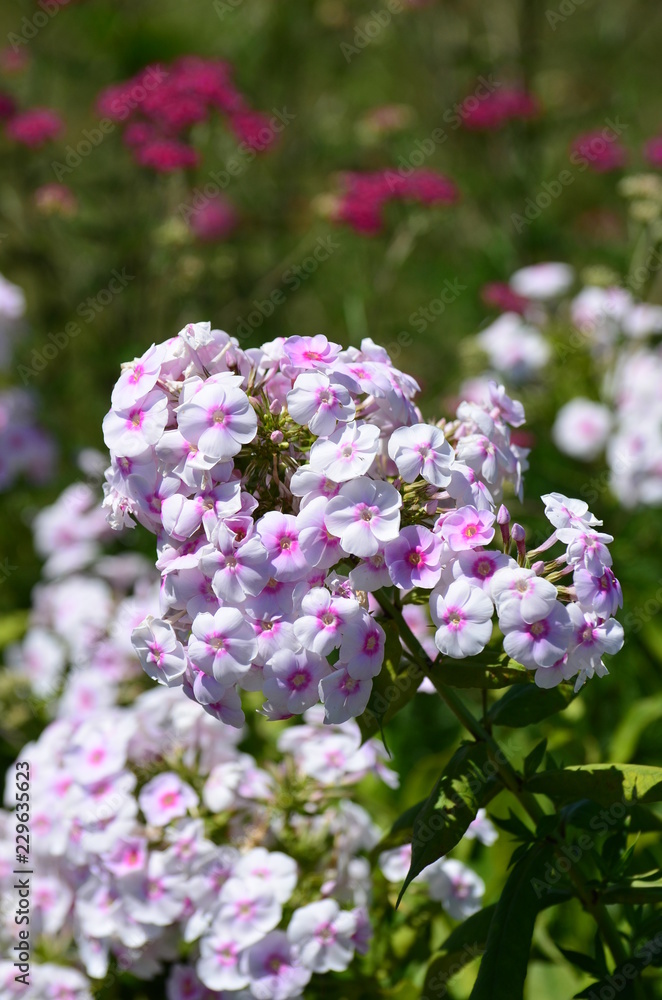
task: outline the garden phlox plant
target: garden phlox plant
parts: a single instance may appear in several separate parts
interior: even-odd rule
[[[536,379],[555,356],[562,362],[583,352],[591,358],[590,385],[586,388],[591,395],[578,395],[561,405],[553,425],[553,438],[560,450],[578,460],[591,462],[605,455],[609,470],[609,487],[623,506],[659,505],[662,501],[662,403],[659,388],[662,375],[662,357],[659,340],[662,329],[662,306],[642,301],[620,284],[588,283],[570,295],[576,276],[568,264],[550,263],[526,267],[512,276],[508,285],[490,285],[486,290],[486,301],[506,310],[477,336],[477,343],[488,356],[491,370],[511,383]],[[483,397],[487,387],[474,384],[479,399]],[[640,187],[643,179],[631,178]],[[655,189],[662,198],[662,191],[656,183]]]
[[[493,382],[486,403],[461,402],[454,418],[426,424],[414,401],[418,384],[393,366],[386,352],[370,340],[345,350],[322,335],[289,337],[244,351],[228,334],[198,322],[124,367],[103,425],[112,460],[107,476],[105,506],[114,527],[138,521],[157,535],[157,564],[162,576],[160,617],[149,616],[134,632],[133,641],[146,673],[162,684],[178,687],[220,720],[239,727],[244,721],[240,691],[263,691],[262,713],[273,720],[295,716],[322,702],[327,723],[339,723],[364,713],[386,652],[385,614],[393,604],[427,603],[438,654],[459,660],[480,654],[491,641],[496,616],[506,654],[533,671],[539,687],[605,673],[601,655],[619,650],[623,631],[613,618],[622,598],[607,546],[611,540],[586,504],[554,492],[544,498],[551,536],[527,554],[524,527],[514,524],[502,500],[504,487],[520,494],[527,452],[512,442],[510,429],[524,423],[524,409]],[[548,561],[538,557],[557,543],[565,551]]]

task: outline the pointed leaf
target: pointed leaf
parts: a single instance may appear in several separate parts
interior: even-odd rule
[[[461,745],[450,760],[428,799],[416,817],[413,825],[412,858],[411,865],[399,897],[398,903],[409,884],[423,869],[444,855],[458,843],[482,806],[486,805],[502,786],[494,777],[495,769],[488,757],[487,746],[481,743],[468,742]]]
[[[533,884],[535,880],[544,878],[545,865],[552,857],[552,846],[544,843],[535,845],[512,869],[496,907],[487,938],[486,948],[470,1000],[522,1000],[529,959],[532,938],[537,914],[546,905],[545,896],[540,897]]]
[[[576,696],[571,686],[563,685],[550,689],[541,689],[534,686],[513,688],[507,692],[493,705],[488,713],[488,717],[492,724],[514,728],[521,728],[538,722],[565,709]]]
[[[565,958],[569,962],[590,975],[598,977],[602,974],[602,970],[594,957],[585,954],[557,946]]]
[[[620,803],[645,803],[662,801],[662,768],[644,765],[628,765],[601,764],[575,766],[538,773],[527,781],[526,786],[531,792],[547,794],[550,798],[566,802],[584,798],[605,805]]]
[[[524,773],[525,777],[529,777],[536,773],[543,760],[547,745],[547,739],[545,738],[534,747],[524,759]]]
[[[491,663],[483,664],[478,662],[473,658],[459,662],[446,660],[441,663],[437,663],[428,671],[431,679],[453,687],[464,688],[497,689],[517,685],[525,685],[530,686],[532,682],[531,672],[522,667],[511,660],[504,663]]]

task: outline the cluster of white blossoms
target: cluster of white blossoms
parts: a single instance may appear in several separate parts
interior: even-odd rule
[[[480,653],[491,639],[495,606],[507,653],[536,672],[536,682],[546,687],[578,674],[580,680],[602,670],[601,653],[616,651],[621,627],[608,620],[621,599],[604,536],[595,534],[596,518],[571,502],[559,501],[554,538],[569,546],[564,556],[528,569],[522,526],[510,528],[507,508],[496,509],[505,484],[518,493],[527,452],[512,442],[510,429],[524,423],[523,407],[492,382],[485,404],[460,403],[455,419],[426,424],[413,401],[417,383],[393,367],[385,351],[370,341],[345,351],[322,336],[284,338],[245,352],[228,334],[198,323],[124,367],[103,426],[112,457],[104,499],[112,525],[124,526],[134,518],[155,532],[162,581],[160,618],[150,616],[134,631],[134,644],[146,672],[162,684],[183,686],[185,693],[222,721],[239,726],[245,721],[239,691],[263,691],[265,716],[283,720],[322,702],[327,722],[338,723],[362,714],[383,663],[385,640],[378,592],[389,587],[399,601],[428,600],[438,652],[460,660]],[[557,589],[555,581],[574,569],[573,586]],[[499,550],[489,550],[499,520]],[[519,563],[509,553],[516,545]]]
[[[25,639],[9,651],[10,670],[56,718],[17,758],[29,766],[31,854],[31,998],[87,1000],[123,973],[161,983],[167,1000],[208,1000],[230,996],[243,1000],[285,1000],[301,996],[312,977],[341,971],[368,948],[372,933],[370,913],[380,891],[368,856],[384,834],[363,804],[373,800],[359,789],[365,778],[396,788],[399,777],[385,764],[386,752],[378,740],[363,741],[356,721],[325,726],[321,706],[311,707],[300,724],[284,729],[268,747],[258,734],[226,726],[166,685],[136,694],[146,680],[130,642],[131,629],[158,600],[157,574],[147,561],[133,553],[107,554],[108,526],[91,487],[78,482],[35,518],[35,541],[45,561],[44,581],[37,585]],[[422,873],[430,896],[454,919],[464,919],[480,905],[484,886],[474,872],[456,860],[444,859]],[[0,947],[8,957],[16,943],[15,906],[15,782],[8,780],[0,826]],[[26,991],[11,960],[0,962],[0,996],[19,999]],[[489,845],[496,832],[483,814],[467,833]],[[406,858],[406,849],[383,871],[394,882]],[[98,468],[98,456],[87,455],[87,467]],[[248,735],[253,755],[241,748]]]
[[[509,382],[521,382],[538,376],[553,358],[551,339],[557,338],[558,361],[562,364],[584,352],[590,354],[593,399],[578,395],[558,410],[553,429],[553,439],[560,450],[576,459],[591,462],[606,453],[611,491],[625,507],[662,504],[662,394],[659,389],[662,378],[662,307],[637,300],[624,286],[588,284],[572,296],[568,294],[575,280],[573,269],[564,264],[540,264],[515,272],[508,286],[492,286],[494,298],[506,311],[475,338],[488,357],[491,369]],[[476,380],[466,388],[482,399],[485,390]]]
[[[31,939],[48,953],[57,941],[58,965],[32,968],[34,1000],[57,996],[86,1000],[93,995],[93,980],[104,980],[117,969],[148,981],[165,975],[167,1000],[235,996],[249,1000],[283,1000],[300,996],[313,975],[345,970],[355,955],[366,953],[372,934],[370,918],[373,884],[368,854],[382,834],[369,813],[352,798],[352,788],[370,773],[393,787],[398,777],[385,766],[379,743],[363,742],[356,722],[325,727],[318,707],[306,713],[305,724],[285,730],[278,739],[279,760],[264,767],[238,747],[242,731],[217,725],[201,708],[163,687],[140,695],[131,707],[98,710],[88,719],[61,718],[49,725],[36,742],[24,746],[19,758],[30,765],[32,830]],[[469,867],[446,858],[422,872],[430,894],[456,920],[480,909],[484,885]],[[0,897],[6,917],[0,924],[0,944],[10,955],[16,931],[13,916],[15,829],[10,812],[0,812]],[[9,998],[22,996],[13,964],[0,961],[0,995]],[[382,856],[382,867],[389,881],[400,880],[407,848]],[[483,814],[468,833],[490,844],[496,833]],[[5,806],[14,807],[13,783],[7,783]]]

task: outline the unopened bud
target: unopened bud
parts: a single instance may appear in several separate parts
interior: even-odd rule
[[[284,439],[283,431],[278,430],[274,430],[270,436],[270,440],[275,444],[280,444]]]
[[[282,410],[282,404],[279,400],[275,399],[271,402],[269,408],[269,412],[274,415],[280,414]]]
[[[512,537],[516,544],[518,555],[518,562],[523,566],[526,558],[526,533],[524,528],[518,523],[514,523],[511,531]]]
[[[545,568],[545,564],[543,560],[538,560],[532,564],[531,568],[537,576],[541,576],[543,573]]]
[[[497,514],[497,522],[500,528],[504,552],[507,552],[510,546],[510,515],[508,510],[502,503]]]

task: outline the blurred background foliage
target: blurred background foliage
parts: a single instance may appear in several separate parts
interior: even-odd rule
[[[0,85],[22,107],[47,105],[66,120],[65,135],[40,150],[27,150],[1,138],[0,272],[27,292],[27,318],[4,384],[23,384],[19,371],[53,335],[78,319],[82,333],[27,382],[39,394],[41,423],[54,433],[60,448],[59,476],[45,488],[20,485],[0,498],[0,556],[10,568],[0,583],[0,631],[16,632],[40,571],[29,528],[30,517],[76,477],[75,458],[81,447],[103,447],[101,425],[121,363],[177,332],[185,322],[206,319],[234,335],[245,320],[253,330],[244,347],[280,336],[321,332],[347,345],[369,336],[390,349],[397,364],[420,380],[424,413],[437,416],[451,412],[459,381],[481,367],[460,345],[492,315],[480,298],[480,287],[537,260],[566,260],[580,269],[598,263],[625,274],[632,251],[631,226],[617,188],[618,173],[573,172],[573,180],[530,225],[516,226],[512,218],[569,164],[569,145],[576,134],[619,122],[632,169],[642,168],[641,146],[662,124],[657,80],[662,36],[662,8],[657,0],[440,0],[401,9],[366,46],[357,47],[361,31],[386,4],[337,0],[71,0],[19,48],[27,64],[18,72],[4,65]],[[526,484],[526,518],[536,523],[538,495],[554,489],[575,497],[597,492],[592,508],[615,538],[613,562],[624,586],[626,642],[607,679],[593,681],[564,714],[512,737],[522,757],[545,735],[558,763],[628,760],[659,764],[662,751],[660,668],[662,661],[662,522],[658,511],[626,512],[609,496],[602,464],[581,465],[558,453],[548,431],[559,404],[586,388],[581,356],[554,365],[544,380],[523,390],[533,454]],[[159,176],[135,165],[117,127],[69,170],[65,157],[99,121],[98,92],[154,62],[167,63],[186,53],[228,60],[251,105],[269,115],[286,111],[294,117],[271,150],[246,163],[223,191],[238,210],[238,226],[225,241],[197,242],[182,219],[182,205],[237,153],[237,139],[218,121],[195,126],[192,137],[202,162],[192,171]],[[423,163],[455,180],[462,194],[457,204],[439,208],[391,204],[381,234],[368,238],[328,219],[328,204],[342,171],[398,168],[439,127],[447,134]],[[436,699],[419,697],[389,726],[388,741],[398,770],[408,778],[398,796],[381,790],[384,825],[426,795],[457,739],[459,727]],[[528,989],[531,1000],[567,997],[588,981],[578,970],[558,967],[556,946],[590,948],[592,925],[574,905],[546,912],[539,919]],[[448,124],[456,104],[474,91],[481,77],[526,87],[542,104],[537,118],[478,133]],[[487,903],[497,896],[512,846],[504,833],[491,851],[472,845],[472,862],[487,883]],[[37,8],[28,0],[4,0],[0,12],[0,47],[22,32]],[[46,213],[35,204],[34,190],[56,180],[68,185],[76,201],[75,211]],[[114,269],[132,279],[90,322],[80,321],[85,302],[107,287]],[[294,288],[291,269],[309,258],[319,239],[333,252]],[[441,314],[423,322],[419,311],[439,296],[447,281],[461,289]],[[400,107],[399,128],[375,129],[370,115],[385,104]],[[475,964],[453,982],[453,996],[467,996]],[[285,298],[267,318],[259,306],[280,288]],[[410,945],[393,933],[394,962]],[[153,538],[138,531],[136,543],[150,554]],[[393,919],[395,928],[405,923],[406,905]]]

